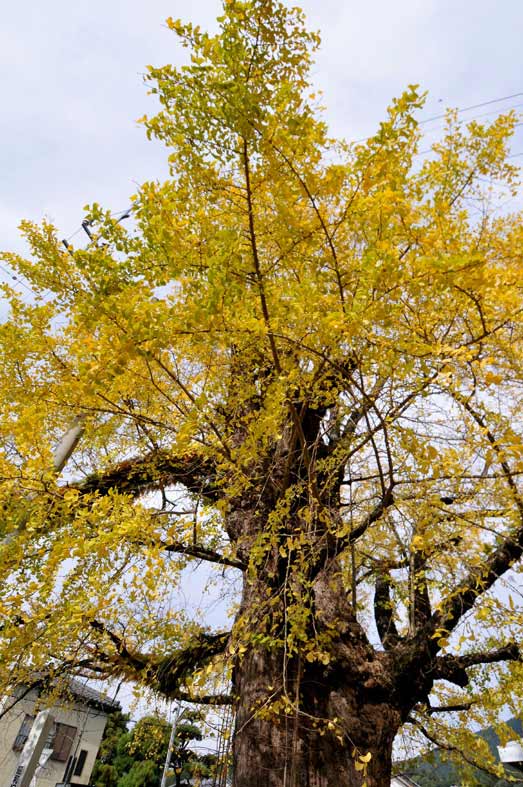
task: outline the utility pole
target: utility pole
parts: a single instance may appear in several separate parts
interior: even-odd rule
[[[70,427],[61,439],[53,454],[53,471],[58,474],[62,471],[70,457],[76,448],[85,430],[85,416],[79,415],[73,421]],[[25,517],[15,530],[3,538],[0,542],[0,546],[6,546],[12,542],[16,537],[25,527],[27,523]]]
[[[53,455],[53,468],[56,473],[60,473],[63,469],[68,460],[76,448],[83,434],[85,427],[85,416],[81,415],[76,417],[56,448]]]
[[[18,765],[9,787],[30,787],[38,767],[41,755],[55,720],[49,711],[41,711],[36,717],[21,754]],[[84,431],[85,417],[79,416],[74,421],[69,429],[62,438],[53,455],[53,468],[56,473],[60,473],[75,449]],[[0,546],[6,546],[13,541],[16,537],[26,526],[27,522],[25,517],[15,531],[9,534],[1,540]]]
[[[172,725],[170,737],[165,762],[160,787],[166,787],[167,772],[169,768],[173,747],[176,734],[177,726],[184,712],[181,707],[181,701],[179,701],[176,714],[175,719]]]

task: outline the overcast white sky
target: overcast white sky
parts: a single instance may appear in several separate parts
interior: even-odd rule
[[[165,155],[160,143],[148,142],[135,119],[154,108],[153,98],[147,96],[141,77],[145,65],[177,61],[181,54],[174,35],[163,24],[167,16],[187,18],[211,28],[222,4],[218,0],[92,0],[88,3],[54,0],[43,3],[20,1],[3,3],[0,36],[0,74],[3,110],[0,120],[0,250],[23,249],[16,230],[20,219],[50,217],[65,237],[77,229],[82,218],[82,206],[95,200],[115,211],[125,209],[138,181],[163,176]],[[523,91],[523,3],[519,0],[330,0],[303,0],[302,4],[313,28],[322,30],[323,45],[313,76],[323,90],[332,131],[352,139],[372,133],[391,97],[400,93],[407,84],[415,81],[431,92],[424,116],[434,115],[447,105],[463,107]],[[476,112],[523,104],[523,95]]]

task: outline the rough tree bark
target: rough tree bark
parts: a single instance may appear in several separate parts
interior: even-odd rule
[[[234,787],[359,787],[365,779],[369,786],[381,787],[390,783],[393,741],[402,719],[402,710],[391,700],[390,673],[382,654],[378,654],[368,645],[353,618],[341,632],[328,664],[308,663],[299,654],[287,659],[284,650],[272,651],[252,648],[236,665],[233,690],[236,698],[236,723],[234,741]],[[334,617],[333,592],[326,583],[315,593],[316,623],[328,624]],[[281,695],[283,688],[294,703],[274,713],[267,706]],[[365,772],[356,768],[361,755],[370,755]]]
[[[373,787],[389,786],[392,763],[392,744],[400,722],[400,712],[386,701],[364,701],[363,692],[346,680],[344,673],[345,663],[322,669],[312,665],[287,664],[287,679],[300,696],[299,713],[255,718],[252,709],[263,706],[268,697],[267,687],[281,682],[283,658],[254,650],[246,656],[237,672],[234,688],[239,694],[234,742],[234,773],[233,784],[237,787],[359,787],[364,779]],[[326,726],[315,726],[314,719],[338,719],[335,731]],[[360,754],[372,756],[364,771],[355,769]]]
[[[397,694],[399,664],[385,652],[374,649],[357,620],[350,596],[342,580],[342,567],[337,554],[343,544],[332,544],[327,530],[318,522],[305,522],[297,515],[283,523],[257,572],[245,573],[242,602],[235,627],[257,632],[256,644],[237,656],[233,674],[233,693],[236,715],[233,751],[235,787],[360,787],[364,782],[371,787],[390,785],[393,741],[398,730],[419,697],[420,691]],[[242,560],[248,561],[248,552],[264,529],[276,504],[281,477],[299,484],[306,464],[300,451],[295,465],[288,469],[289,441],[272,459],[272,478],[276,485],[265,484],[264,492],[256,492],[249,507],[246,495],[228,517],[228,530]],[[288,652],[287,605],[298,597],[308,613],[305,642],[325,635],[328,649],[324,659],[307,659],[307,649],[298,645]],[[305,577],[300,570],[300,552],[280,548],[289,532],[307,534],[305,549],[310,549]],[[317,440],[319,417],[303,418],[305,439]],[[339,497],[339,485],[328,489],[328,498]],[[420,692],[425,696],[428,687],[424,683]],[[329,516],[338,517],[337,509],[332,509]],[[297,500],[294,509],[299,510],[302,501]]]

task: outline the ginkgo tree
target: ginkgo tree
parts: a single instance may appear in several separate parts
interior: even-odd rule
[[[414,85],[394,101],[375,135],[358,145],[330,138],[309,78],[318,37],[307,30],[302,13],[276,0],[226,0],[216,36],[170,18],[167,23],[189,53],[186,66],[149,67],[147,80],[161,105],[156,115],[141,119],[149,136],[166,144],[171,178],[143,184],[133,197],[133,223],[125,227],[97,204],[85,209],[94,240],[87,248],[64,248],[53,225],[22,223],[31,256],[2,255],[36,294],[29,301],[5,285],[11,314],[1,327],[0,462],[2,508],[1,675],[4,688],[69,673],[133,681],[173,699],[234,707],[233,778],[235,787],[334,787],[389,784],[394,740],[400,734],[421,737],[499,775],[482,742],[467,736],[466,722],[491,723],[509,710],[520,713],[523,685],[519,646],[523,623],[519,578],[523,548],[523,218],[499,207],[519,186],[508,148],[517,118],[511,112],[487,124],[463,123],[450,111],[440,140],[422,156],[417,116],[424,98]],[[209,564],[212,583],[232,592],[230,618],[217,630],[179,604],[193,564]],[[53,468],[53,451],[76,418],[81,439],[63,473]]]

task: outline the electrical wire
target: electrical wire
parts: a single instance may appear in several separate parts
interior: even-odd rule
[[[0,271],[2,271],[6,277],[15,282],[15,286],[22,287],[34,297],[38,294],[19,276],[15,275],[12,271],[0,264]],[[115,217],[118,222],[130,217],[134,206],[131,206],[126,209],[110,213],[110,217]],[[72,253],[69,249],[69,242],[75,237],[83,231],[86,231],[90,236],[90,234],[83,224],[60,242]],[[95,241],[91,239],[88,245],[89,247]]]
[[[466,107],[457,109],[457,113],[461,114],[465,112],[491,105],[523,96],[523,92],[519,92],[510,95],[493,99]],[[443,113],[419,121],[418,125],[424,125],[431,122],[446,118],[447,113]]]
[[[35,295],[34,291],[20,278],[0,264],[0,269],[5,275],[13,280],[16,284],[21,286],[25,288],[31,295]]]
[[[469,111],[505,101],[515,98],[523,97],[523,92],[486,101],[473,105],[467,107],[459,108],[455,111],[459,114]],[[437,120],[444,120],[447,116],[447,112],[424,119],[418,121],[418,126],[422,126]],[[466,119],[470,121],[493,114],[496,110],[476,115]],[[373,138],[373,135],[368,136],[353,140],[352,144],[361,144]],[[428,130],[423,134],[432,134],[445,127],[443,125]],[[510,110],[523,106],[523,102],[505,109]]]

